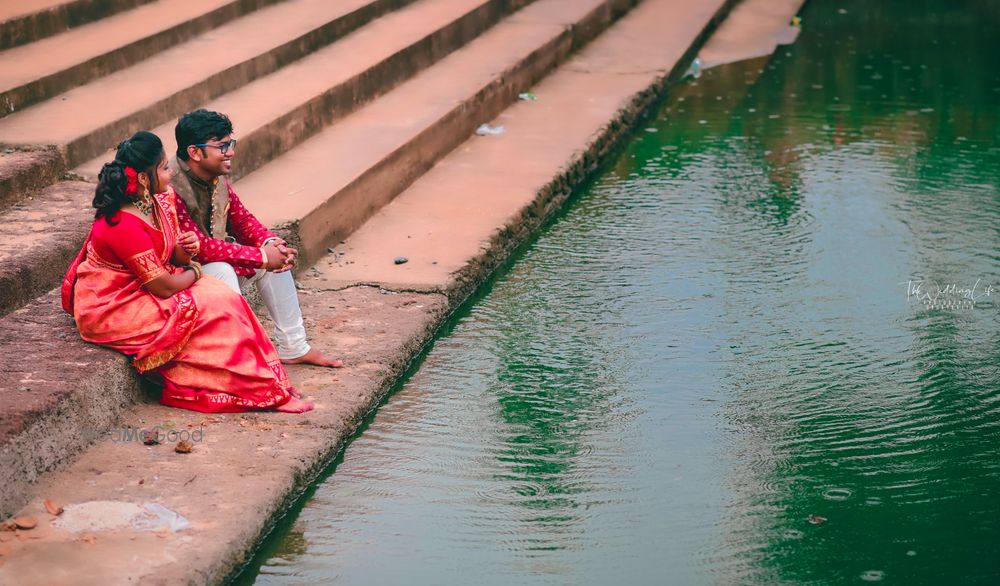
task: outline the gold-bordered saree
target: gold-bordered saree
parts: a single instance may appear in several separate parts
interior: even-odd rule
[[[119,211],[110,222],[103,218],[96,219],[82,248],[66,274],[62,286],[62,305],[74,318],[83,340],[114,349],[131,357],[135,370],[163,381],[162,404],[204,412],[233,412],[273,408],[291,400],[291,386],[271,341],[243,297],[213,277],[207,276],[168,298],[160,298],[147,291],[144,284],[164,274],[183,271],[169,262],[179,236],[175,192],[171,189],[155,196],[154,212],[160,229],[133,215]]]

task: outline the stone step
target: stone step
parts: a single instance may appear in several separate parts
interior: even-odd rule
[[[8,115],[102,76],[124,68],[259,8],[282,0],[158,0],[37,41],[0,51],[0,61],[5,64],[0,73],[0,116]]]
[[[125,68],[65,92],[46,101],[0,119],[0,145],[56,145],[70,168],[81,164],[115,145],[125,136],[141,128],[152,128],[217,96],[224,94],[272,72],[324,46],[387,12],[407,4],[413,0],[349,0],[342,2],[323,0],[288,0],[244,16]],[[23,54],[16,63],[30,69],[31,54]],[[149,8],[157,8],[160,4],[141,7],[124,16]],[[28,50],[33,46],[24,46],[10,51]],[[171,0],[175,2],[196,2],[201,0]]]
[[[59,284],[70,262],[80,247],[93,220],[92,200],[94,196],[94,184],[76,181],[54,183],[0,214],[2,225],[0,243],[0,315],[4,315],[22,306]]]
[[[202,105],[207,109],[224,112],[234,121],[239,142],[232,180],[246,175],[277,156],[288,151],[325,127],[469,42],[509,13],[533,0],[422,0],[380,18],[334,43],[245,86]],[[94,181],[101,168],[113,155],[108,151],[72,170],[77,177]],[[162,138],[167,153],[175,153],[174,129],[176,117],[151,130]]]
[[[493,118],[581,44],[594,37],[634,4],[636,0],[539,0],[504,20],[467,46],[236,183],[235,187],[243,200],[263,222],[278,229],[289,241],[298,245],[305,267],[315,262],[331,244],[337,243],[470,135],[479,124]]]
[[[424,0],[384,17],[321,52],[286,67],[208,106],[229,113],[246,133],[239,146],[239,169],[254,168],[261,163],[285,152],[321,129],[322,124],[379,94],[482,32],[519,3],[508,0]],[[0,316],[16,308],[60,283],[60,269],[79,247],[92,214],[88,208],[93,195],[93,184],[86,190],[79,186],[88,184],[73,181],[58,183],[0,215]],[[110,152],[80,168],[80,174],[94,180],[102,164],[112,157]],[[173,122],[155,131],[164,139],[166,152],[174,152]],[[53,230],[35,229],[46,226],[59,227]]]
[[[146,0],[34,0],[30,3],[9,1],[0,3],[0,50],[36,41],[41,39],[152,1]]]
[[[125,407],[135,402],[140,395],[138,377],[123,356],[113,351],[83,342],[77,332],[72,318],[62,310],[57,291],[53,291],[20,310],[0,318],[0,411],[0,484],[0,517],[6,517],[13,506],[27,500],[33,485],[41,474],[66,464],[115,422]]]
[[[0,212],[21,200],[30,196],[43,187],[50,185],[61,177],[65,170],[65,165],[57,150],[53,148],[40,148],[42,149],[22,150],[6,149],[0,153]]]
[[[713,30],[712,23],[727,15],[732,0],[679,5],[668,0],[645,0],[608,31],[534,86],[535,101],[518,101],[489,122],[506,128],[504,135],[469,138],[348,236],[299,280],[305,290],[345,290],[362,283],[385,290],[446,294],[454,305],[464,302],[483,281],[483,276],[493,271],[568,198],[574,187],[584,184],[630,132],[643,119],[638,116],[656,102],[691,63],[705,33]],[[704,87],[687,84],[670,88],[671,102],[688,93],[703,93]],[[745,96],[746,80],[742,75],[732,83],[734,94]],[[657,36],[667,21],[671,36]],[[397,266],[392,259],[406,255],[408,262]]]

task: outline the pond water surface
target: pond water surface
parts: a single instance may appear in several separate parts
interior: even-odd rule
[[[1000,2],[811,1],[804,10],[802,36],[769,59],[716,68],[678,88],[623,153],[561,213],[476,302],[460,313],[429,353],[268,541],[238,582],[268,584],[557,584],[1000,583],[1000,159],[1000,34]]]

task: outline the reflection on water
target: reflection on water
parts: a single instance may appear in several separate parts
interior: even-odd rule
[[[432,350],[417,373],[389,400],[293,517],[276,532],[240,581],[250,583],[481,584],[948,583],[1000,583],[1000,291],[1000,219],[998,2],[812,1],[803,15],[803,35],[770,58],[715,69],[675,90],[657,117]]]

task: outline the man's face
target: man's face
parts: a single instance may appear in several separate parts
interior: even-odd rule
[[[189,165],[207,175],[214,177],[231,174],[232,168],[232,162],[236,149],[236,140],[228,134],[218,139],[210,139],[203,144],[197,146],[193,145],[188,147]]]

